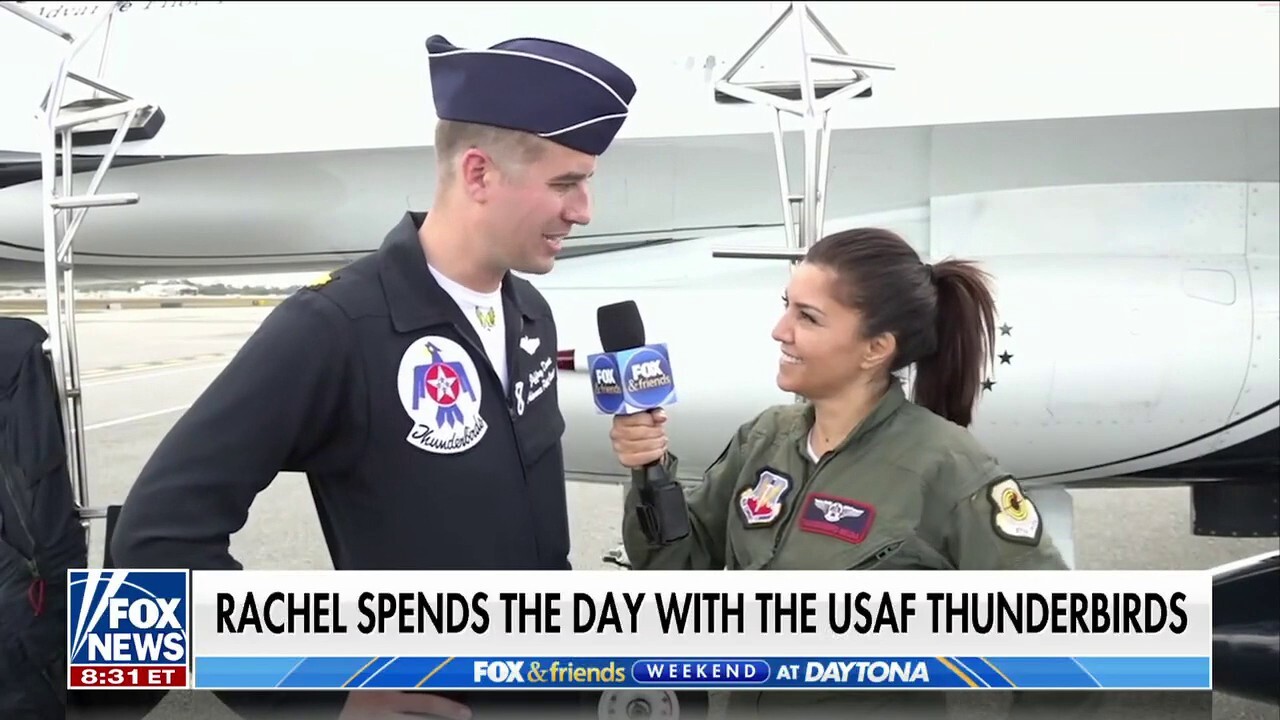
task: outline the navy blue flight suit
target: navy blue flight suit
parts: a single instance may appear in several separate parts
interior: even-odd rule
[[[557,332],[550,307],[529,282],[508,274],[503,287],[510,392],[505,394],[472,326],[430,273],[417,234],[426,214],[409,213],[389,233],[380,249],[333,274],[331,281],[298,291],[276,307],[233,359],[160,443],[125,500],[110,546],[118,568],[241,569],[228,550],[229,536],[245,524],[252,501],[282,470],[307,473],[333,564],[338,569],[568,570],[570,543],[561,437],[566,426],[559,408],[556,369]]]

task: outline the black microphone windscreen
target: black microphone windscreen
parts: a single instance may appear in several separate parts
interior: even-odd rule
[[[603,350],[608,353],[639,347],[645,344],[645,331],[636,302],[630,300],[599,307],[597,313],[598,330]]]

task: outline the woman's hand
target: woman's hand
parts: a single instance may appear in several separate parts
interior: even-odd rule
[[[668,440],[665,430],[666,415],[662,408],[650,411],[629,415],[614,416],[610,435],[614,451],[622,465],[629,468],[640,468],[650,463],[661,460],[667,452]]]

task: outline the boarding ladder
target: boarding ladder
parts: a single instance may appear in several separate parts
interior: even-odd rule
[[[16,2],[0,2],[0,6],[66,42],[67,48],[37,113],[42,133],[42,208],[44,279],[49,340],[47,352],[51,357],[62,416],[69,473],[87,543],[91,519],[106,519],[110,525],[113,508],[91,506],[89,498],[80,371],[76,337],[73,264],[73,242],[90,208],[133,205],[140,201],[137,193],[98,194],[101,183],[123,142],[152,135],[164,119],[159,107],[120,92],[99,79],[71,71],[73,60],[100,31],[109,35],[112,20],[127,2],[115,2],[102,6],[95,23],[84,34],[74,34]],[[109,140],[109,144],[86,188],[79,193],[74,186],[73,138],[93,147]],[[95,91],[91,99],[63,103],[69,81],[75,81]],[[103,129],[103,124],[122,117],[119,127]],[[104,40],[103,59],[108,45]]]
[[[851,58],[807,2],[790,2],[768,28],[730,68],[715,85],[715,102],[722,104],[756,104],[771,107],[775,112],[773,131],[786,239],[784,248],[715,248],[712,257],[733,258],[784,259],[795,265],[823,234],[829,167],[830,128],[829,113],[837,103],[853,98],[870,97],[872,82],[866,70],[895,70],[892,64]],[[793,81],[735,82],[734,78],[792,16],[796,16],[796,30],[802,56],[801,77]],[[783,114],[797,116],[802,124],[804,151],[803,194],[792,193],[784,145]],[[832,80],[815,80],[813,70],[814,64],[849,68],[851,77]],[[814,30],[836,52],[832,53],[810,52],[815,40],[808,35]]]

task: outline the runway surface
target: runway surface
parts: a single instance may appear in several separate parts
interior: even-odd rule
[[[266,307],[184,308],[102,311],[77,315],[84,380],[90,501],[94,506],[121,502],[150,453],[186,407],[192,403],[272,308]],[[1247,540],[1200,538],[1190,536],[1188,491],[1184,489],[1075,491],[1076,554],[1082,569],[1202,569],[1276,548],[1276,539]],[[231,552],[249,569],[327,569],[330,565],[304,476],[283,473],[256,501],[244,530],[232,538]],[[602,568],[601,555],[618,542],[621,488],[595,484],[571,484],[569,498],[574,543],[572,557],[575,568]],[[172,693],[149,718],[235,718],[216,699],[206,693]],[[1193,698],[1161,695],[1126,708],[1129,718],[1205,718]],[[1212,717],[1241,720],[1276,720],[1280,715],[1275,707],[1215,696]],[[998,699],[964,697],[953,704],[957,717],[1001,717]],[[95,522],[91,530],[91,563],[101,563],[103,525]]]

